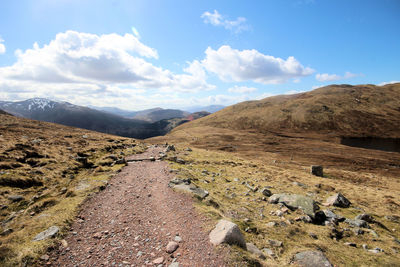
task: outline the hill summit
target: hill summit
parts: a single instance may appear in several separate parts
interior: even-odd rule
[[[281,95],[267,98],[257,101],[248,101],[231,106],[204,118],[181,126],[173,130],[176,132],[180,130],[206,126],[236,130],[250,130],[265,133],[297,133],[308,134],[312,133],[327,134],[333,136],[400,138],[400,83],[382,86],[368,85],[331,85],[308,92],[290,95]]]

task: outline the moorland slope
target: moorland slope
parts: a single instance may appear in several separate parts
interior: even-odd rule
[[[308,134],[312,133],[327,134],[332,136],[373,137],[385,137],[400,138],[400,83],[382,86],[370,85],[333,85],[324,87],[308,92],[290,95],[281,95],[267,98],[257,101],[248,101],[231,106],[195,122],[181,126],[173,131],[187,130],[191,128],[208,126],[236,130],[250,130],[262,133],[297,133]]]

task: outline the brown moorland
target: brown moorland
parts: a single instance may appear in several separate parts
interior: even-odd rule
[[[260,248],[270,249],[275,255],[263,261],[236,247],[233,254],[237,260],[256,265],[260,264],[276,266],[288,265],[296,252],[312,249],[322,250],[332,263],[341,266],[395,266],[400,264],[399,222],[400,196],[400,154],[396,145],[400,137],[400,83],[382,86],[366,85],[353,86],[347,85],[334,85],[295,95],[279,96],[237,104],[206,117],[177,127],[169,135],[145,140],[152,143],[166,142],[176,144],[178,148],[176,155],[184,160],[186,164],[171,163],[178,176],[191,179],[198,186],[210,192],[209,201],[199,202],[198,208],[214,219],[227,218],[237,223],[245,234],[247,240]],[[369,229],[357,229],[344,222],[334,226],[323,226],[295,220],[302,214],[297,211],[289,211],[274,204],[270,204],[261,192],[264,187],[275,193],[293,193],[311,197],[316,201],[321,209],[332,209],[335,213],[350,219],[364,212],[372,215],[374,220]],[[389,142],[389,151],[349,146],[341,144],[348,137],[376,141]],[[329,196],[340,192],[353,203],[349,208],[329,207],[322,205]],[[310,165],[324,165],[324,177],[310,175]],[[284,245],[275,247],[269,240],[279,240]],[[368,251],[378,247],[385,251],[380,253]],[[339,238],[332,238],[334,232],[342,233]],[[185,149],[190,146],[193,151]]]
[[[49,123],[23,119],[1,113],[0,119],[0,266],[31,266],[37,263],[38,258],[46,252],[49,247],[56,245],[56,239],[50,239],[39,241],[31,241],[36,235],[52,226],[60,227],[58,236],[63,236],[68,230],[69,225],[73,222],[82,202],[92,194],[105,188],[109,179],[125,165],[123,158],[128,155],[137,153],[145,150],[144,145],[132,139],[125,138]]]

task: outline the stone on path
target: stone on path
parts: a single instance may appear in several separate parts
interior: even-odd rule
[[[266,259],[266,258],[262,251],[257,248],[253,243],[246,243],[246,245],[247,251],[248,251],[256,256],[261,259]]]
[[[345,208],[347,208],[350,206],[351,202],[345,197],[340,193],[338,193],[330,197],[326,200],[326,204],[329,205]]]
[[[182,242],[182,238],[178,235],[177,234],[174,238],[174,241],[180,243],[178,242]]]
[[[59,231],[59,228],[56,226],[51,226],[51,227],[35,236],[36,237],[32,240],[34,241],[38,241],[54,237]]]
[[[172,253],[178,249],[179,245],[177,242],[171,241],[167,244],[166,248],[166,252],[171,254]]]
[[[164,261],[164,257],[158,257],[160,258],[155,258],[157,259],[153,260],[153,264],[162,264]]]
[[[172,263],[167,267],[178,267],[181,265],[177,262],[174,262]]]
[[[246,248],[246,245],[245,240],[239,228],[235,223],[222,219],[221,219],[216,226],[210,233],[209,235],[210,241],[213,245],[219,245],[223,243],[226,243],[230,245],[237,245],[241,247]]]
[[[307,267],[333,267],[333,266],[321,251],[303,251],[305,252],[300,252],[296,254],[293,258],[292,263],[294,263],[298,265],[298,266]]]

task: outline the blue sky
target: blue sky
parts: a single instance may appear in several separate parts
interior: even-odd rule
[[[246,100],[259,99],[272,95],[300,92],[334,83],[339,84],[380,84],[400,80],[400,33],[400,0],[343,0],[221,1],[191,1],[145,0],[141,1],[59,0],[3,1],[0,11],[0,100],[19,100],[35,97],[45,97],[81,105],[112,106],[133,110],[156,107],[177,108],[215,104],[228,105]]]

